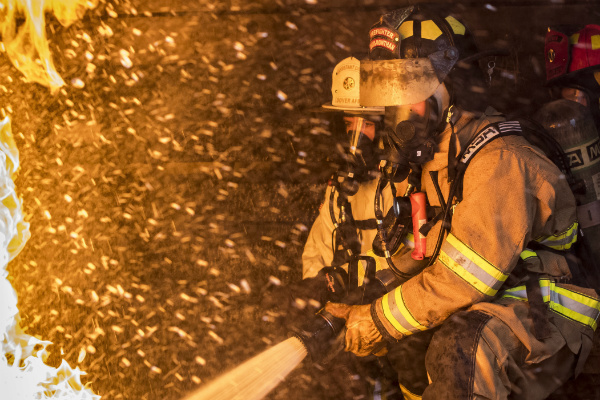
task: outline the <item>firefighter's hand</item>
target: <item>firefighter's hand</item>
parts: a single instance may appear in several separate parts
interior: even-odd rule
[[[325,310],[336,317],[345,319],[347,331],[345,338],[345,350],[353,353],[358,356],[363,357],[372,354],[379,356],[384,355],[387,351],[383,337],[374,323],[370,313],[370,305],[364,305],[354,306],[338,303],[327,303]]]

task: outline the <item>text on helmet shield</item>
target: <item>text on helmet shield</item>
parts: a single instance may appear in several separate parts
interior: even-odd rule
[[[387,38],[390,40],[395,41],[399,41],[399,33],[391,29],[384,27],[378,27],[370,30],[369,34],[369,38],[372,39],[377,36],[382,36]]]
[[[380,38],[376,38],[378,39],[371,40],[369,48],[370,51],[377,47],[381,47],[386,49],[390,51],[391,52],[395,52],[395,51],[397,47],[397,43],[392,42],[386,39]]]

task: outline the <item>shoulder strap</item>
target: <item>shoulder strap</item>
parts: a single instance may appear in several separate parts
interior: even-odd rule
[[[459,164],[457,168],[465,170],[467,166],[475,155],[486,145],[495,139],[506,136],[517,135],[522,135],[522,131],[521,124],[517,121],[504,121],[506,122],[493,123],[488,125],[478,132],[476,136],[470,141],[468,145],[459,157]]]
[[[523,137],[530,143],[541,149],[550,160],[563,172],[572,191],[576,194],[581,193],[585,193],[585,183],[582,179],[577,179],[573,176],[567,155],[559,142],[538,122],[531,119],[518,119],[523,129]]]
[[[494,140],[501,137],[512,136],[517,135],[521,136],[523,132],[521,125],[518,121],[505,121],[489,124],[479,131],[471,140],[459,156],[459,160],[456,173],[456,180],[452,182],[452,186],[456,185],[454,196],[460,201],[462,200],[462,194],[464,174],[470,162],[481,149]],[[449,204],[452,198],[449,198]]]
[[[459,162],[456,168],[455,177],[451,184],[447,203],[442,215],[442,224],[434,252],[433,253],[429,265],[434,263],[440,251],[445,235],[451,228],[451,216],[450,211],[452,208],[452,200],[456,197],[460,201],[462,198],[462,190],[464,174],[470,162],[481,149],[489,143],[498,138],[507,136],[522,135],[522,128],[519,121],[505,121],[489,124],[480,130],[469,142],[458,158]]]

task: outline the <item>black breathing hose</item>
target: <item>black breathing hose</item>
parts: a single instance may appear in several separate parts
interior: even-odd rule
[[[334,237],[339,237],[341,243],[343,248],[348,252],[349,256],[353,256],[353,251],[348,245],[344,237],[344,234],[341,229],[337,229],[341,226],[340,225],[337,220],[335,215],[334,202],[336,187],[332,185],[332,188],[329,200],[329,210],[333,225],[334,225],[334,232],[332,236],[332,249],[335,253],[337,246],[335,242]],[[340,208],[340,215],[344,216],[345,212],[345,208],[343,204]],[[341,189],[338,193],[338,200],[342,194]],[[342,223],[348,218],[343,218]],[[338,234],[334,235],[337,230]],[[346,202],[347,200],[343,201]]]
[[[387,180],[382,177],[379,181],[376,190],[374,205],[374,210],[377,223],[377,229],[381,238],[382,246],[387,263],[390,268],[397,276],[408,280],[412,275],[402,272],[394,263],[388,249],[387,238],[383,224],[384,217],[381,208],[381,201],[383,190],[389,182],[393,198],[396,196],[396,189],[393,181]],[[395,208],[391,208],[395,211]]]

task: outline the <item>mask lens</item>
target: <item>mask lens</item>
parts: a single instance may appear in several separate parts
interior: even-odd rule
[[[583,91],[576,88],[570,88],[566,87],[561,89],[561,96],[562,98],[576,102],[586,106],[588,105],[588,98],[587,94]]]
[[[354,175],[360,180],[368,176],[369,171],[374,171],[377,167],[380,158],[380,154],[374,141],[376,134],[376,126],[377,122],[363,116],[347,114],[344,117],[345,130],[349,141],[349,148],[345,156],[347,162]]]
[[[347,133],[350,138],[350,154],[355,155],[357,150],[360,137],[365,122],[364,118],[356,116],[351,117],[343,117],[346,123],[346,127]]]

